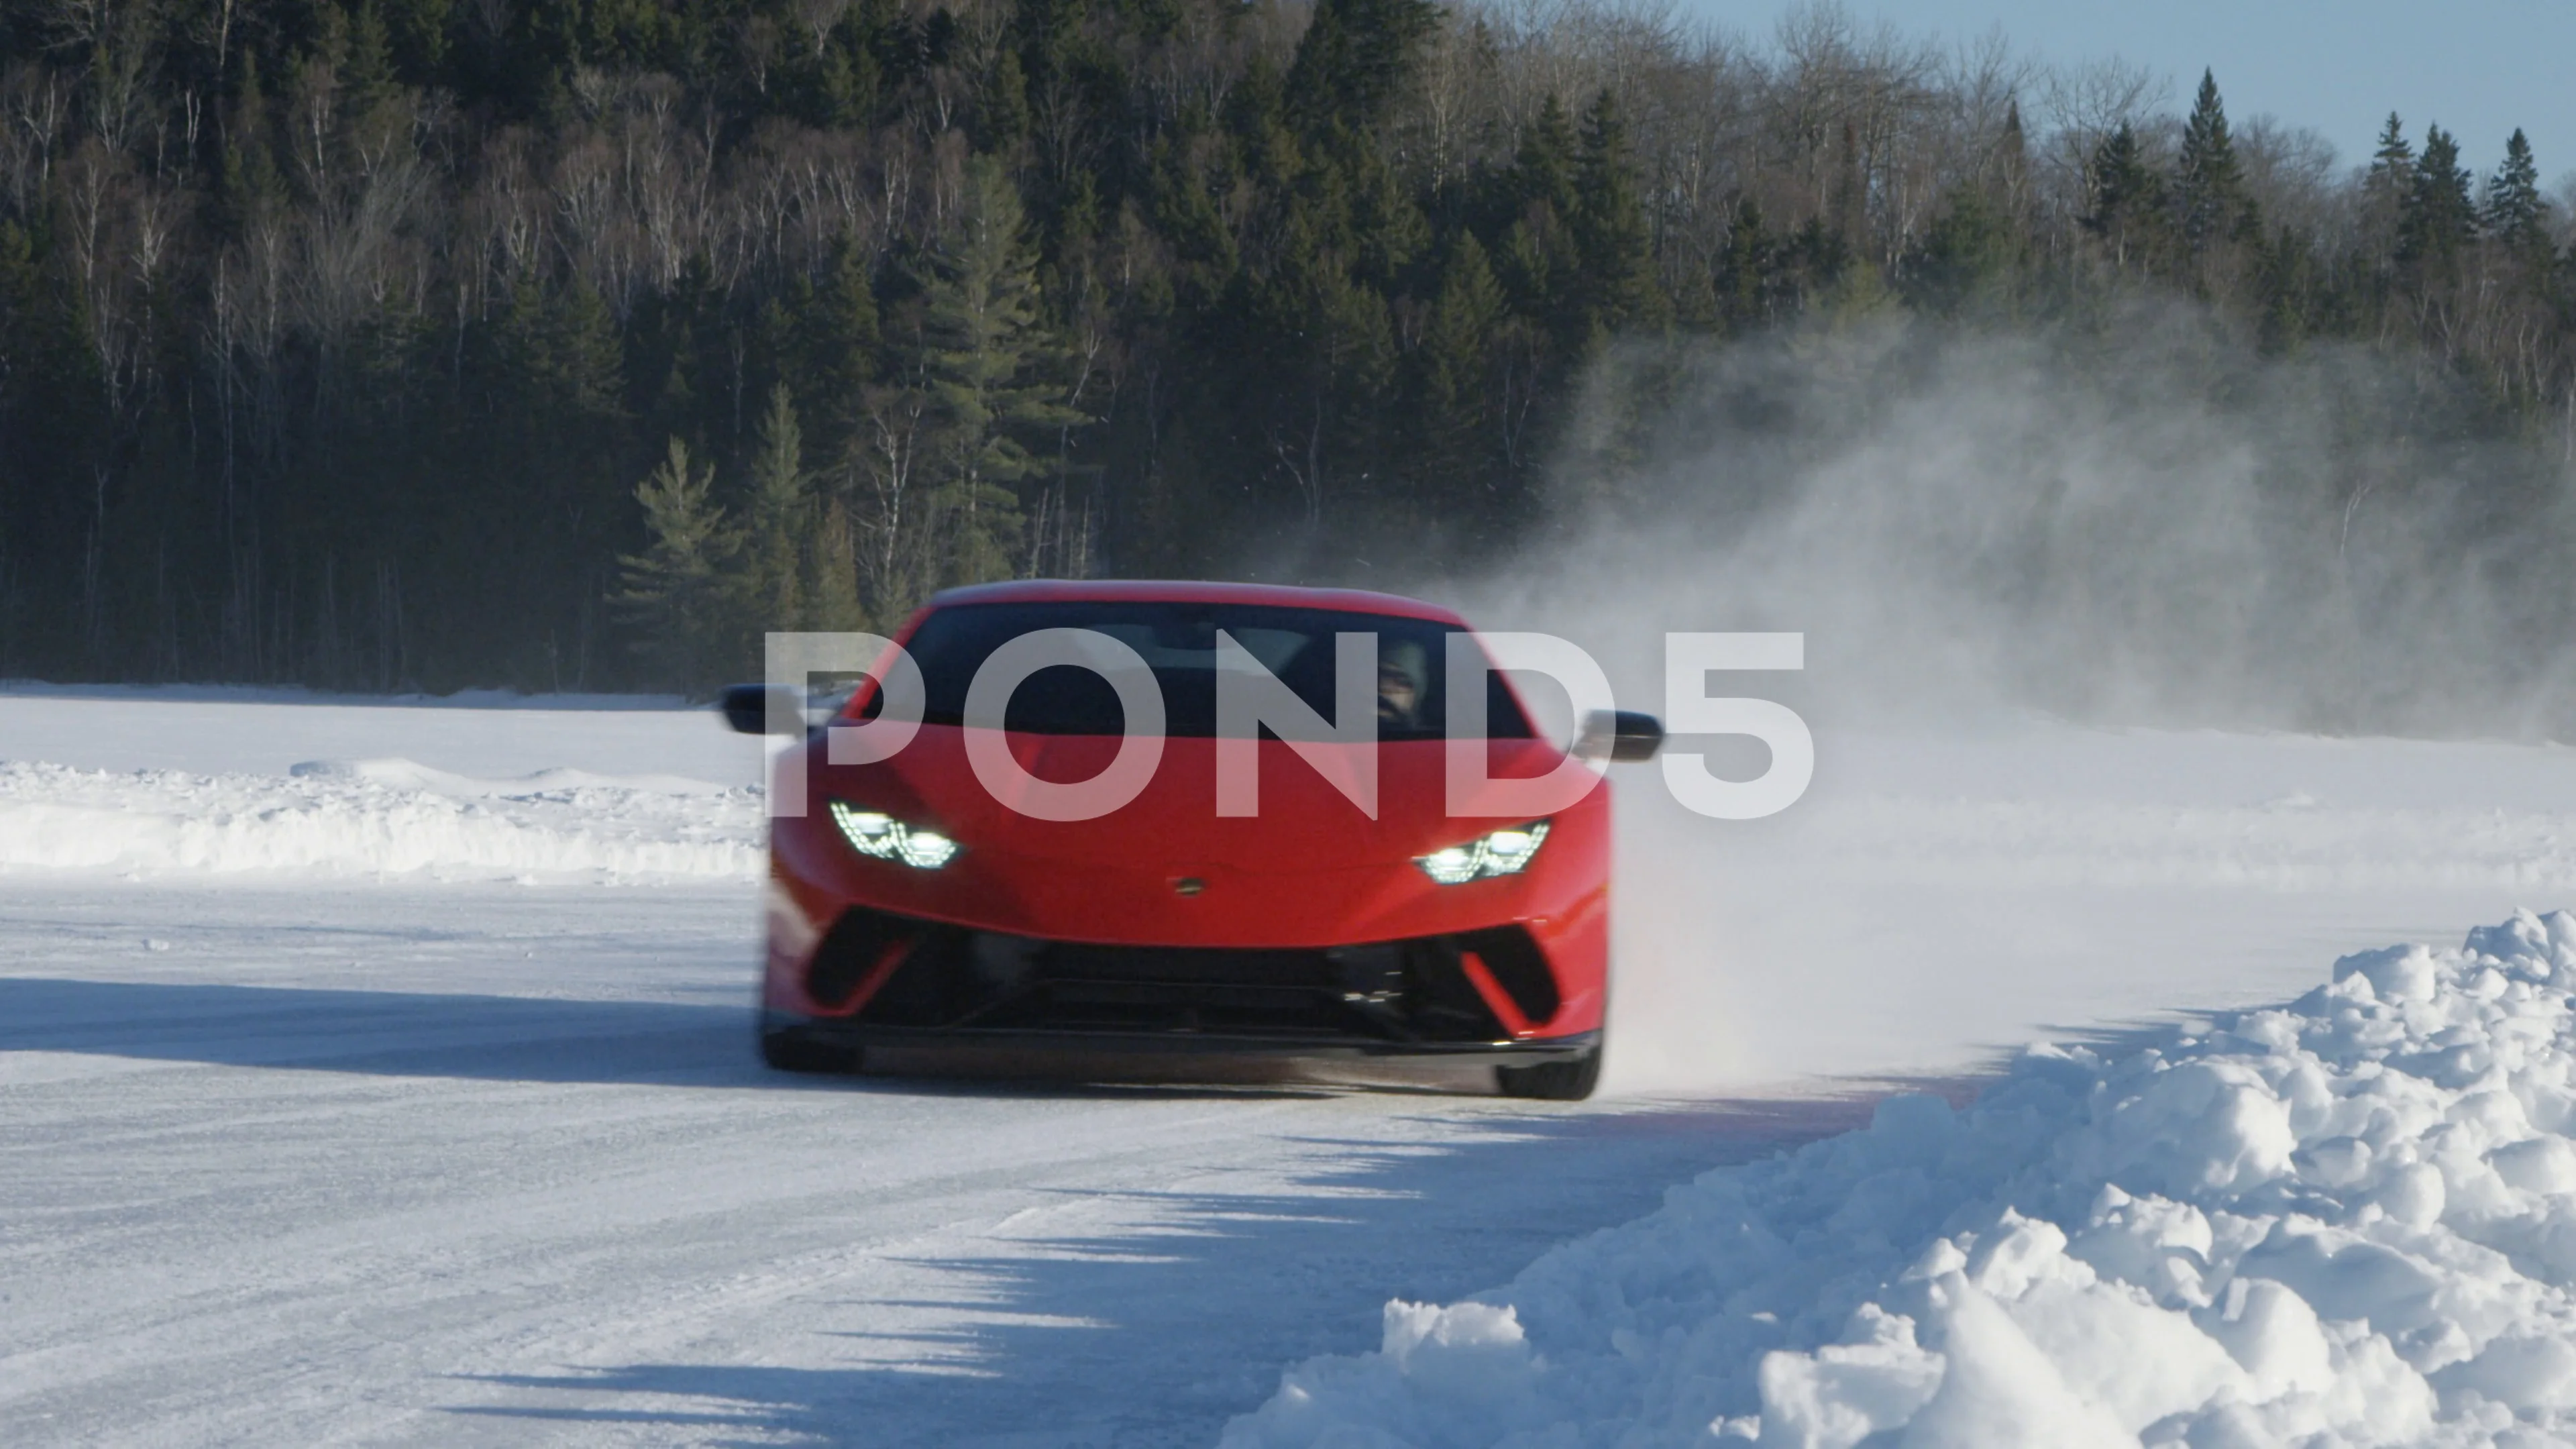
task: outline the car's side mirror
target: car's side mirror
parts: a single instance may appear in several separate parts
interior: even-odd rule
[[[1665,731],[1656,717],[1642,712],[1621,710],[1597,710],[1587,716],[1573,752],[1586,759],[1604,759],[1621,764],[1653,759],[1664,739]]]
[[[803,703],[795,691],[785,686],[762,684],[737,684],[722,690],[719,706],[729,726],[736,732],[755,735],[773,733],[769,723],[773,715],[773,699],[777,716],[791,723],[774,733],[802,736],[806,731]]]

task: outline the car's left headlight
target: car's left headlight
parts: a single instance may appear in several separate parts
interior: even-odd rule
[[[829,807],[833,820],[849,844],[862,855],[899,861],[912,867],[936,870],[958,855],[961,847],[952,839],[936,831],[907,824],[884,813],[859,809],[843,802],[833,800]]]
[[[1434,881],[1445,886],[1465,883],[1478,879],[1516,874],[1525,868],[1547,836],[1549,822],[1540,821],[1497,830],[1468,843],[1443,848],[1416,858],[1415,863]]]

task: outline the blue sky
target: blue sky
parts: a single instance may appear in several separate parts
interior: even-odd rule
[[[2184,108],[2204,66],[2214,68],[2231,119],[2266,113],[2323,133],[2347,166],[2366,160],[2385,115],[2396,110],[2419,145],[2426,121],[2437,121],[2460,138],[2465,162],[2481,177],[2492,171],[2514,126],[2528,132],[2545,185],[2576,172],[2576,0],[2452,0],[2446,4],[2296,0],[2055,0],[1843,0],[1863,23],[1885,18],[1909,32],[1963,41],[2000,24],[2018,52],[2056,63],[2116,56],[2170,78],[2169,106]],[[1686,13],[1708,16],[1735,31],[1766,37],[1784,8],[1778,0],[1679,0]]]

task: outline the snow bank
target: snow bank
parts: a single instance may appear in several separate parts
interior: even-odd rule
[[[341,876],[570,879],[756,879],[762,859],[763,823],[759,791],[674,777],[615,777],[553,769],[515,780],[474,779],[399,759],[300,763],[288,776],[95,771],[44,763],[0,762],[0,871],[214,872]]]
[[[60,683],[33,679],[0,679],[0,698],[111,701],[156,705],[218,703],[282,704],[298,706],[337,705],[371,708],[569,711],[673,711],[702,708],[680,695],[578,692],[523,693],[509,689],[473,688],[445,694],[338,692],[291,685]]]
[[[1294,1367],[1271,1403],[1228,1427],[1228,1449],[1716,1444],[1961,1449],[1989,1446],[2537,1445],[2576,1442],[2576,1036],[2576,917],[2521,915],[2446,952],[2411,946],[2345,957],[2327,985],[2286,1008],[2244,1012],[2128,1052],[2035,1047],[1966,1111],[1922,1095],[1889,1099],[1868,1128],[1674,1189],[1654,1216],[1558,1248],[1501,1291],[1447,1307],[1390,1302],[1380,1352]]]
[[[475,777],[518,777],[563,764],[623,777],[664,774],[739,786],[762,781],[766,739],[732,734],[715,710],[645,697],[559,696],[374,700],[258,689],[105,686],[19,690],[0,685],[0,758],[121,771],[144,769],[282,775],[300,761],[398,756]]]
[[[368,782],[400,791],[427,792],[459,798],[498,798],[523,799],[550,795],[563,796],[577,790],[635,792],[669,795],[719,796],[731,793],[726,786],[675,775],[609,776],[569,767],[554,767],[512,779],[487,779],[438,769],[406,759],[390,758],[348,761],[332,760],[300,762],[288,772],[295,778]]]

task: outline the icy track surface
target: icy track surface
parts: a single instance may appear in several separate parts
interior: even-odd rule
[[[1868,1129],[1676,1188],[1653,1216],[1552,1252],[1503,1290],[1445,1307],[1391,1301],[1377,1354],[1315,1361],[1291,1372],[1276,1399],[1225,1435],[1227,1449],[1333,1445],[1524,1446],[1724,1444],[1971,1449],[1988,1446],[2544,1445],[2576,1432],[2576,1061],[2576,917],[2523,915],[2448,952],[2395,947],[2338,961],[2332,982],[2285,1009],[2241,1013],[2125,1051],[2032,1049],[1968,1111],[1920,1094],[1887,1099]]]
[[[1295,1080],[1111,1085],[921,1077],[812,1082],[766,1073],[749,1053],[747,904],[738,890],[187,886],[139,897],[0,898],[0,1445],[1202,1445],[1271,1390],[1283,1361],[1362,1344],[1388,1292],[1447,1298],[1502,1280],[1558,1239],[1637,1216],[1670,1181],[1850,1123],[1836,1106],[1527,1114],[1475,1096],[1340,1093]]]

